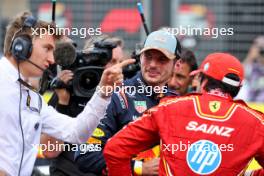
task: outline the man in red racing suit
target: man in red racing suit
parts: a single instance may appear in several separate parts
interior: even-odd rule
[[[242,83],[244,76],[243,67],[239,61],[232,55],[223,53],[213,53],[206,57],[201,65],[200,69],[192,74],[201,74],[201,80],[202,94],[192,94],[182,97],[168,98],[157,106],[149,110],[139,119],[131,123],[109,140],[104,150],[104,154],[110,176],[123,175],[131,175],[130,160],[134,155],[150,147],[155,143],[160,142],[160,162],[159,175],[167,175],[171,176],[178,175],[222,175],[226,176],[233,175],[243,175],[246,167],[253,157],[257,160],[262,167],[264,166],[264,125],[263,114],[250,108],[242,101],[234,101],[232,97],[236,96]]]

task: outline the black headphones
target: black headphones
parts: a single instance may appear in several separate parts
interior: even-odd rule
[[[37,22],[37,19],[32,16],[27,16],[25,20],[24,21],[23,26],[16,32],[15,33],[12,38],[10,48],[10,52],[11,52],[13,56],[18,62],[28,60],[32,53],[32,37],[29,35],[25,34],[21,35],[17,35],[18,33],[22,31],[26,28],[34,28]]]

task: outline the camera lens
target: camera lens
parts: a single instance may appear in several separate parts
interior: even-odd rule
[[[104,69],[100,67],[88,66],[87,67],[83,67],[76,70],[74,76],[75,74],[73,81],[73,91],[76,96],[85,97],[91,97],[93,94],[95,90],[97,85],[99,84],[100,80],[103,70]]]
[[[87,70],[89,71],[84,72],[80,75],[79,82],[80,87],[84,90],[90,90],[96,87],[97,83],[98,84],[100,80],[100,75],[96,72],[92,70]]]

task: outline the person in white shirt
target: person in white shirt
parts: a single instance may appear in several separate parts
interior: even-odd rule
[[[0,173],[13,176],[21,175],[22,176],[31,175],[32,170],[37,154],[37,145],[40,141],[40,134],[44,133],[61,140],[71,143],[80,143],[85,142],[92,133],[98,124],[101,118],[104,117],[105,110],[110,100],[111,91],[114,85],[119,85],[123,82],[122,67],[134,62],[134,60],[129,59],[104,70],[97,90],[82,112],[75,118],[70,118],[67,116],[59,113],[51,107],[47,106],[42,97],[32,88],[28,82],[29,78],[42,76],[44,70],[54,63],[54,58],[53,53],[55,42],[60,36],[55,34],[49,33],[51,29],[55,29],[55,24],[37,20],[28,12],[24,12],[23,14],[18,16],[8,25],[4,44],[4,57],[0,61],[0,157]],[[47,29],[44,35],[42,29]]]

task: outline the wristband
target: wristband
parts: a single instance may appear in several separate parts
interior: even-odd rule
[[[142,175],[142,171],[143,163],[142,161],[135,161],[134,166],[134,172],[138,175]]]
[[[69,105],[66,105],[60,104],[59,103],[57,104],[55,109],[59,112],[65,114],[67,114],[69,107]]]

